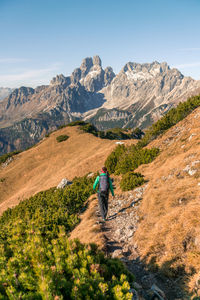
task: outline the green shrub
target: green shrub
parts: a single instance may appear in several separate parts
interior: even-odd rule
[[[129,282],[132,282],[134,278],[125,268],[122,262],[116,259],[107,258],[93,244],[86,246],[77,241],[69,241],[63,229],[59,229],[58,237],[54,239],[50,242],[46,240],[39,230],[35,231],[24,231],[28,237],[25,242],[18,244],[20,239],[22,238],[21,233],[17,230],[18,226],[13,227],[13,237],[15,235],[15,244],[12,240],[12,256],[7,255],[4,247],[0,247],[0,299],[7,299],[76,299],[132,299],[132,295],[129,292],[130,287]]]
[[[151,162],[156,158],[159,153],[159,149],[158,148],[144,149],[139,149],[137,146],[134,145],[127,147],[126,151],[122,154],[120,155],[115,168],[115,173],[119,175],[120,174],[124,174],[128,172],[133,171],[143,164],[147,164]]]
[[[144,133],[141,129],[137,127],[138,128],[133,129],[132,132],[132,137],[137,139],[141,139],[144,134]]]
[[[136,187],[140,186],[141,185],[145,182],[144,177],[143,175],[139,173],[129,172],[122,176],[122,179],[120,183],[120,188],[121,186],[122,191],[127,191],[132,190]]]
[[[145,136],[141,139],[143,140],[139,141],[137,145],[141,148],[145,146],[153,140],[158,136],[182,120],[188,115],[195,109],[199,106],[200,106],[200,94],[199,96],[195,96],[190,98],[186,101],[182,103],[179,103],[177,107],[172,109],[165,115],[159,120],[155,123],[146,131]]]
[[[115,173],[116,175],[123,174],[124,174],[130,171],[133,171],[142,164],[146,164],[152,162],[159,153],[159,149],[155,148],[149,149],[141,149],[134,145],[127,147],[123,145],[118,145],[115,149],[107,158],[105,162],[105,165],[110,173]]]
[[[111,129],[104,131],[104,138],[113,140],[116,139],[123,140],[127,139],[131,139],[132,137],[132,136],[129,132],[128,134],[126,129],[116,128],[112,128],[114,129]]]
[[[123,155],[126,151],[126,149],[124,145],[118,145],[107,158],[105,162],[105,166],[106,166],[110,174],[114,173],[118,162],[122,154]]]
[[[79,221],[78,215],[83,207],[86,200],[93,193],[92,186],[95,177],[89,178],[85,177],[79,178],[74,178],[73,184],[64,189],[58,189],[53,188],[47,191],[38,194],[22,202],[17,206],[4,212],[0,220],[0,299],[78,299],[132,299],[132,295],[129,293],[130,285],[134,278],[125,268],[122,262],[116,259],[106,258],[103,253],[99,251],[95,245],[84,245],[77,241],[69,241],[67,235]]]
[[[4,212],[0,219],[0,237],[7,235],[8,236],[13,224],[19,220],[23,220],[22,225],[23,229],[30,225],[33,228],[39,228],[41,232],[49,237],[54,237],[57,233],[58,226],[63,225],[67,233],[70,231],[78,224],[79,220],[77,215],[83,207],[85,202],[93,192],[92,186],[93,184],[94,178],[81,177],[83,178],[74,178],[73,184],[63,189],[58,189],[52,188],[46,191],[41,192],[30,198],[21,202],[20,204],[15,207]]]
[[[56,140],[59,142],[61,142],[66,140],[70,137],[66,135],[61,135],[57,137],[56,136]]]

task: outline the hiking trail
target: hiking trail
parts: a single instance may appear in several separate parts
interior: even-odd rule
[[[111,257],[116,258],[116,257],[123,261],[129,270],[135,275],[136,285],[135,287],[139,294],[132,299],[155,299],[162,300],[166,299],[171,300],[185,299],[183,292],[176,282],[163,276],[158,272],[154,273],[148,270],[148,268],[141,260],[137,249],[137,245],[134,241],[134,234],[137,228],[139,219],[138,212],[139,207],[148,184],[146,184],[129,192],[118,194],[116,194],[113,200],[110,195],[108,210],[107,221],[101,223],[101,218],[99,208],[97,208],[97,212],[98,222],[100,222],[102,231],[106,241],[106,248],[107,252]],[[159,295],[157,298],[152,290],[155,286],[160,288],[164,293],[166,297]]]

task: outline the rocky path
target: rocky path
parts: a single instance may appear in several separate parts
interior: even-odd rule
[[[147,184],[142,187],[140,187],[128,193],[115,196],[115,199],[109,199],[109,210],[106,223],[102,223],[102,230],[104,233],[107,244],[107,251],[113,258],[116,257],[120,258],[126,265],[129,270],[135,275],[136,281],[136,288],[139,294],[133,299],[155,299],[162,300],[166,299],[170,300],[187,299],[183,295],[182,291],[175,282],[164,277],[158,273],[153,273],[148,270],[147,266],[144,265],[140,259],[137,249],[137,245],[134,241],[134,234],[137,228],[138,222],[138,209],[143,197]],[[101,219],[99,211],[97,213],[100,222]]]

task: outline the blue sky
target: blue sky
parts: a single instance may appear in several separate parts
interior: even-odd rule
[[[165,61],[172,67],[176,67],[185,75],[200,79],[200,0],[103,0],[99,1],[93,0],[0,0],[0,87],[36,86],[42,84],[48,84],[52,77],[58,74],[70,75],[74,68],[79,67],[83,58],[89,56],[100,55],[104,67],[111,65],[116,73],[129,61],[142,63],[156,61],[161,62]]]

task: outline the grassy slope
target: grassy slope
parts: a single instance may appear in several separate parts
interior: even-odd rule
[[[101,139],[89,134],[81,132],[77,127],[67,127],[53,133],[47,138],[34,147],[26,151],[21,153],[14,157],[14,161],[5,168],[0,168],[0,178],[3,182],[0,181],[0,214],[6,209],[19,203],[19,201],[33,195],[38,192],[57,185],[64,176],[70,180],[77,176],[82,176],[90,172],[94,172],[100,169],[106,158],[116,145],[114,141]],[[63,134],[69,135],[69,140],[59,143],[56,141],[56,137]],[[129,143],[132,141],[126,141]]]
[[[193,284],[196,276],[192,274],[192,270],[198,273],[200,266],[200,220],[199,216],[200,206],[200,129],[200,109],[199,107],[186,118],[168,131],[162,136],[147,146],[150,147],[159,147],[162,153],[151,164],[140,166],[136,171],[141,172],[149,180],[149,184],[140,207],[140,225],[135,235],[134,240],[139,246],[141,256],[152,266],[158,265],[168,275],[179,275],[187,273],[192,276],[191,287]],[[191,168],[198,171],[192,176],[183,170],[187,165],[191,166],[195,165]]]
[[[157,266],[168,276],[175,276],[189,274],[189,284],[193,288],[200,266],[200,220],[199,216],[200,206],[200,172],[200,162],[193,167],[198,170],[195,175],[191,176],[182,170],[188,165],[195,161],[200,160],[200,135],[199,131],[200,123],[200,108],[198,108],[186,118],[170,129],[162,136],[158,138],[148,145],[148,147],[159,147],[161,151],[160,155],[150,164],[140,166],[136,171],[140,172],[145,175],[145,179],[149,180],[147,189],[144,195],[140,208],[140,224],[133,240],[134,246],[137,242],[141,256],[153,269]],[[82,221],[71,234],[71,238],[78,238],[83,242],[95,242],[102,247],[105,242],[104,238],[99,230],[99,226],[95,224],[96,220],[94,209],[97,201],[92,201],[89,208],[82,216]],[[114,194],[123,194],[119,187],[120,177],[114,176],[117,188]],[[191,274],[192,267],[196,270],[196,274]]]

